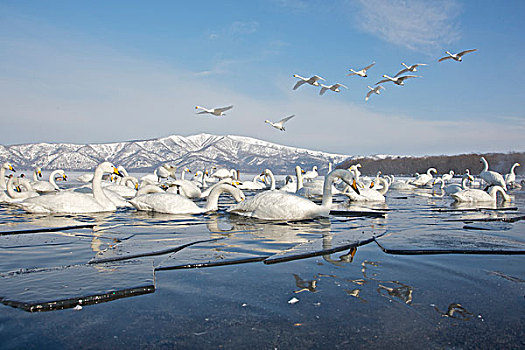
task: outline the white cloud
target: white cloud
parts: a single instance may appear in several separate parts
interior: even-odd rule
[[[388,42],[414,50],[430,52],[456,41],[460,38],[459,26],[456,17],[461,13],[461,6],[454,0],[436,0],[432,1],[418,0],[356,0],[358,10],[355,18],[360,29],[376,36]]]

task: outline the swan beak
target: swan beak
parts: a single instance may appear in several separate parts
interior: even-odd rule
[[[354,179],[352,183],[352,186],[351,186],[356,193],[359,194],[360,194],[360,192],[357,186],[355,179]]]
[[[9,170],[14,171],[12,172],[16,172],[16,170],[11,166],[9,166]]]
[[[18,192],[22,192],[21,188],[19,187],[21,186],[16,186],[15,190]]]
[[[138,186],[139,187],[137,182],[135,185],[135,190],[138,190]]]
[[[301,173],[304,174],[305,172],[305,171],[301,169]]]
[[[67,181],[67,175],[64,174],[63,176],[63,180],[66,181]]]
[[[123,176],[116,167],[115,169],[114,167],[113,173],[118,176],[123,177]]]
[[[374,186],[374,182],[372,181],[370,185],[370,188],[373,188]]]
[[[39,178],[40,177],[42,177],[42,175],[41,171],[38,171]]]

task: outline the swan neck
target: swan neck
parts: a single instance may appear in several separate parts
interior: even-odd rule
[[[303,186],[303,178],[301,170],[302,169],[298,166],[296,166],[296,170],[297,184],[296,191],[299,191]]]
[[[383,195],[386,194],[389,188],[389,182],[382,178],[378,178],[378,182],[381,182],[383,186],[378,192]],[[442,184],[442,189],[443,187],[443,182]]]
[[[94,199],[102,206],[105,207],[108,202],[110,202],[109,198],[107,197],[102,188],[102,179],[104,172],[100,166],[95,169],[94,176],[92,182],[92,190]]]
[[[218,203],[219,197],[223,192],[229,193],[233,195],[233,187],[223,183],[214,187],[211,191],[207,199],[206,205],[205,208],[206,211],[214,211],[218,210]]]
[[[272,172],[269,170],[267,170],[267,173],[271,180],[271,183],[270,190],[275,190],[276,186],[275,179],[273,172]]]
[[[14,185],[15,177],[11,177],[7,182],[6,189],[8,195],[13,199],[23,198],[21,197],[24,196],[20,194],[22,193],[17,192],[13,189]]]
[[[488,171],[488,163],[484,157],[481,158],[482,163],[483,161],[484,167],[483,171]]]
[[[59,188],[55,181],[55,175],[56,175],[61,172],[58,170],[52,171],[49,177],[49,181],[53,187],[57,190],[59,189]]]
[[[0,189],[5,189],[7,186],[8,181],[6,180],[5,175],[6,170],[3,166],[1,167],[0,168]]]
[[[334,183],[336,178],[341,178],[342,176],[346,171],[347,170],[340,169],[336,169],[325,177],[323,188],[323,193],[322,202],[321,206],[329,208],[331,207],[333,198],[332,189],[332,187]]]

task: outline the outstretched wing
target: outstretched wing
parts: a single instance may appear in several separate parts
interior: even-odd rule
[[[348,87],[342,84],[338,83],[337,83],[333,85],[337,88],[342,87],[348,89]]]
[[[373,63],[362,69],[365,71],[369,69],[376,64],[375,63],[374,61]]]
[[[321,84],[322,86],[322,88],[320,90],[319,95],[323,95],[328,89],[329,88]]]
[[[303,80],[299,80],[295,85],[293,88],[293,90],[295,90],[307,82]]]
[[[309,77],[309,82],[311,83],[316,82],[320,80],[323,80],[324,82],[325,79],[319,76],[315,75],[313,76],[310,78]]]
[[[372,94],[373,92],[374,94],[374,90],[370,90],[366,95],[365,100],[366,102]]]
[[[466,50],[459,53],[456,55],[460,57],[467,53],[473,52],[478,50],[476,49],[469,49],[471,50]]]
[[[231,109],[233,108],[233,105],[230,105],[230,106],[218,108],[215,109],[215,111],[221,112],[221,113]]]
[[[206,114],[211,112],[206,111],[202,111],[195,114]]]
[[[397,77],[402,74],[409,71],[409,69],[404,69],[400,71],[395,75],[393,76],[396,77]]]
[[[392,81],[388,79],[384,79],[380,81],[375,84],[376,85],[380,84],[381,83],[385,83],[390,81]]]
[[[286,122],[294,117],[296,115],[293,115],[286,117],[278,121],[278,123],[284,124]]]
[[[348,74],[346,75],[348,76],[352,76],[358,74],[353,72]]]
[[[398,78],[398,80],[402,81],[409,78],[414,78],[419,77],[421,76],[411,75],[406,75],[408,76],[403,76]]]
[[[441,62],[445,60],[453,58],[450,56],[445,56],[447,57],[443,57],[438,60],[438,62]]]

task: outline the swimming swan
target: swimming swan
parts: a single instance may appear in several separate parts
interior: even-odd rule
[[[487,161],[484,157],[480,157],[480,161],[484,166],[483,170],[479,173],[480,178],[484,180],[488,185],[488,187],[493,186],[500,186],[505,190],[507,189],[506,186],[505,180],[502,175],[497,172],[488,170],[489,166]]]
[[[512,185],[515,183],[516,179],[515,172],[515,168],[518,166],[520,166],[520,163],[514,163],[510,170],[508,174],[505,175],[505,181],[507,185]]]
[[[72,213],[70,214],[85,213],[106,212],[116,210],[116,206],[111,202],[103,191],[101,183],[104,173],[111,173],[121,176],[117,168],[112,164],[108,162],[104,162],[98,165],[94,173],[92,191],[93,195],[69,191],[65,191],[44,195],[38,197],[30,198],[17,205],[29,213]]]
[[[359,194],[352,190],[350,190],[350,186],[347,185],[343,191],[343,194],[347,196],[350,201],[357,201],[361,202],[365,201],[378,202],[385,202],[386,200],[384,195],[388,191],[389,187],[388,182],[382,178],[378,178],[373,182],[378,184],[380,183],[382,184],[382,188],[378,190],[371,188],[364,188],[359,190]]]
[[[9,162],[5,162],[0,168],[0,188],[1,190],[5,190],[7,188],[6,186],[7,182],[5,176],[5,174],[6,170],[10,170],[14,172],[15,172],[14,168],[13,167]]]
[[[7,183],[7,187],[5,191],[0,191],[0,203],[15,203],[20,202],[26,199],[39,196],[39,194],[33,190],[30,183],[27,179],[15,177],[10,177]],[[24,191],[17,192],[14,188],[19,188],[23,186]]]
[[[137,210],[144,211],[149,211],[170,214],[199,214],[218,210],[218,201],[220,194],[225,192],[231,194],[237,202],[244,200],[245,197],[242,191],[228,184],[220,184],[214,188],[208,197],[206,205],[204,208],[197,206],[194,202],[187,198],[177,194],[169,193],[151,193],[135,197],[129,201]]]
[[[421,174],[416,177],[411,183],[412,185],[419,186],[423,186],[425,185],[433,179],[433,177],[432,173],[433,173],[437,174],[437,170],[434,168],[429,168],[425,174]]]
[[[33,189],[34,190],[40,193],[45,193],[54,192],[60,190],[58,186],[55,181],[55,176],[60,175],[64,181],[67,181],[67,177],[64,171],[65,170],[57,169],[59,170],[54,170],[49,176],[49,180],[47,181],[34,181],[31,185]]]
[[[279,190],[263,192],[228,209],[229,213],[266,220],[300,220],[311,219],[319,217],[328,217],[332,203],[332,188],[334,181],[338,178],[351,185],[353,181],[353,176],[348,170],[340,169],[336,169],[326,176],[324,183],[324,190],[322,204],[318,205],[311,201],[303,197]]]
[[[493,186],[488,193],[482,190],[476,189],[469,189],[460,191],[456,193],[450,194],[456,202],[490,202],[495,203],[497,200],[497,193],[501,193],[503,197],[503,201],[511,201],[511,196],[507,195],[504,189],[500,186]]]

